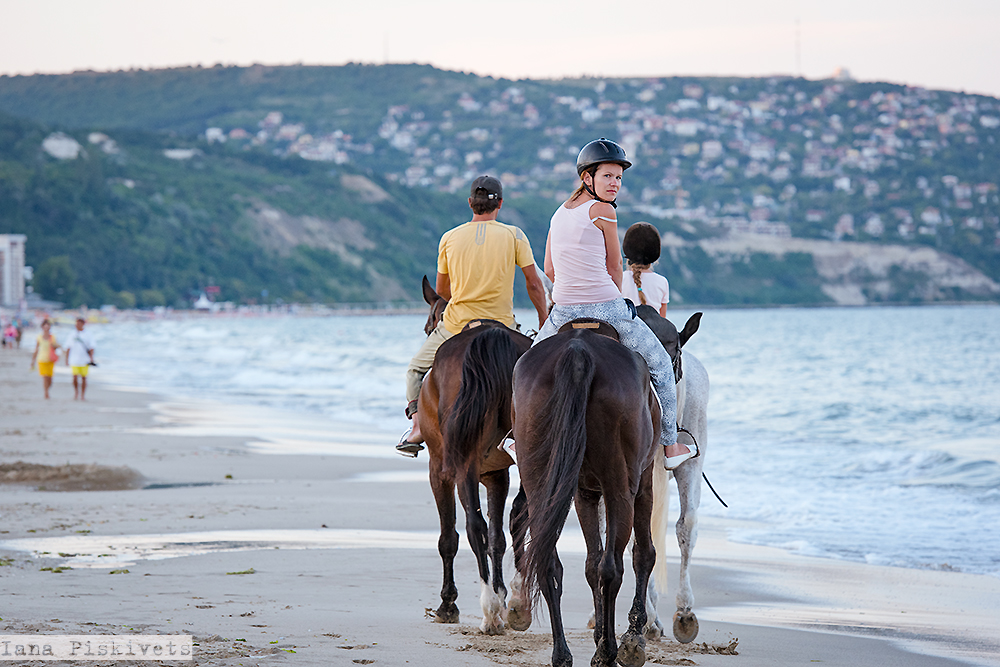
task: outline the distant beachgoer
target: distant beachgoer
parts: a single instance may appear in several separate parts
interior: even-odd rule
[[[631,276],[627,270],[622,281],[622,296],[630,300],[636,305],[649,305],[657,310],[661,316],[665,317],[669,300],[669,284],[666,278],[652,271],[653,264],[659,259],[661,252],[661,239],[658,231],[653,225],[643,222],[638,222],[629,227],[624,237],[622,248]]]
[[[547,316],[544,285],[537,271],[529,241],[521,229],[496,221],[503,201],[500,180],[489,176],[480,176],[473,181],[468,201],[473,213],[472,220],[444,233],[439,244],[436,292],[449,301],[442,320],[430,334],[411,361],[406,374],[406,415],[414,424],[401,438],[396,448],[402,455],[414,457],[423,449],[419,423],[414,417],[424,377],[431,367],[438,347],[445,341],[461,331],[468,322],[475,319],[494,319],[513,329],[516,325],[513,312],[513,284],[517,267],[522,269],[529,297],[536,309],[540,328]]]
[[[44,319],[41,325],[42,333],[36,338],[36,347],[31,360],[31,368],[34,368],[37,360],[38,371],[43,380],[44,396],[46,400],[50,398],[49,392],[52,382],[54,365],[58,360],[57,350],[61,348],[55,336],[50,333],[51,323],[48,319]]]
[[[84,332],[85,318],[78,317],[75,324],[76,330],[69,337],[66,348],[66,365],[71,367],[74,391],[74,400],[85,400],[88,373],[90,365],[96,365],[94,361],[94,354],[95,344],[89,333]]]
[[[17,330],[12,321],[3,329],[3,347],[7,347],[14,348],[17,341],[18,335]]]

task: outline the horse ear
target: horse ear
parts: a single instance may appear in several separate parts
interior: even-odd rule
[[[698,331],[703,313],[701,312],[697,312],[689,318],[679,336],[679,347],[681,347]]]
[[[426,275],[424,275],[422,282],[422,291],[425,302],[429,305],[433,306],[440,297],[439,296],[431,285]]]

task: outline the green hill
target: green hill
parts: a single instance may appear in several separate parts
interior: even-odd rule
[[[663,230],[671,248],[660,264],[679,299],[692,303],[823,303],[849,291],[867,302],[995,299],[1000,272],[1000,150],[1000,101],[987,97],[874,83],[773,78],[692,78],[508,81],[411,65],[340,67],[231,67],[0,77],[0,143],[0,230],[29,233],[29,263],[38,268],[52,257],[69,257],[48,268],[58,276],[76,273],[74,299],[97,303],[130,291],[143,303],[184,301],[193,291],[216,282],[232,300],[273,299],[356,301],[416,299],[419,275],[433,273],[437,237],[467,216],[464,191],[477,173],[497,173],[505,183],[504,219],[526,229],[540,261],[550,211],[573,186],[575,152],[595,136],[616,137],[634,157],[619,210],[620,226],[647,219]],[[716,240],[748,234],[908,249],[915,258],[923,249],[962,260],[961,277],[947,281],[919,262],[895,259],[887,270],[871,263],[852,272],[831,269],[827,251],[786,251],[781,244],[767,250],[736,250]],[[75,160],[53,158],[40,147],[47,136],[60,129],[84,147]],[[187,159],[170,159],[163,151],[193,151]]]

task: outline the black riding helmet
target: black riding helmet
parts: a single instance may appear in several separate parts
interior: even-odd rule
[[[650,265],[659,259],[661,252],[661,238],[657,229],[651,224],[644,222],[637,222],[630,226],[625,234],[622,245],[623,252],[626,258],[631,264],[640,265]]]
[[[602,137],[585,145],[580,152],[577,161],[577,171],[580,176],[586,171],[601,164],[608,163],[614,163],[622,166],[623,170],[627,169],[633,165],[627,158],[625,150],[618,144]]]
[[[627,158],[625,150],[619,144],[603,138],[590,142],[583,147],[578,155],[577,166],[578,175],[582,177],[585,172],[590,172],[592,176],[596,173],[596,169],[600,164],[611,163],[620,165],[624,171],[633,165]],[[586,191],[597,200],[611,205],[616,208],[616,202],[602,199],[584,181],[583,186]]]

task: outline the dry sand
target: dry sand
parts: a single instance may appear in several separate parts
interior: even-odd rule
[[[437,516],[426,480],[426,463],[395,456],[392,434],[258,409],[179,401],[102,387],[98,368],[85,403],[74,402],[66,369],[59,367],[50,401],[43,401],[40,378],[28,370],[30,351],[0,350],[0,576],[3,587],[0,628],[2,634],[193,634],[197,643],[194,665],[544,665],[551,651],[547,618],[541,613],[530,631],[489,638],[478,634],[478,584],[472,553],[463,542],[456,563],[461,625],[434,624],[424,614],[439,603],[440,561],[436,552]],[[793,556],[777,550],[729,543],[723,519],[703,519],[693,574],[701,632],[696,644],[683,646],[668,638],[648,645],[648,664],[745,667],[815,664],[850,666],[1000,664],[1000,579],[946,572],[907,570]],[[585,628],[591,602],[583,576],[583,557],[569,528],[563,558],[566,569],[564,616],[576,664],[587,664],[593,652],[592,636]],[[628,581],[619,600],[619,633],[626,625]],[[672,614],[672,591],[661,598],[660,612],[667,621]],[[677,546],[670,545],[673,578]]]

